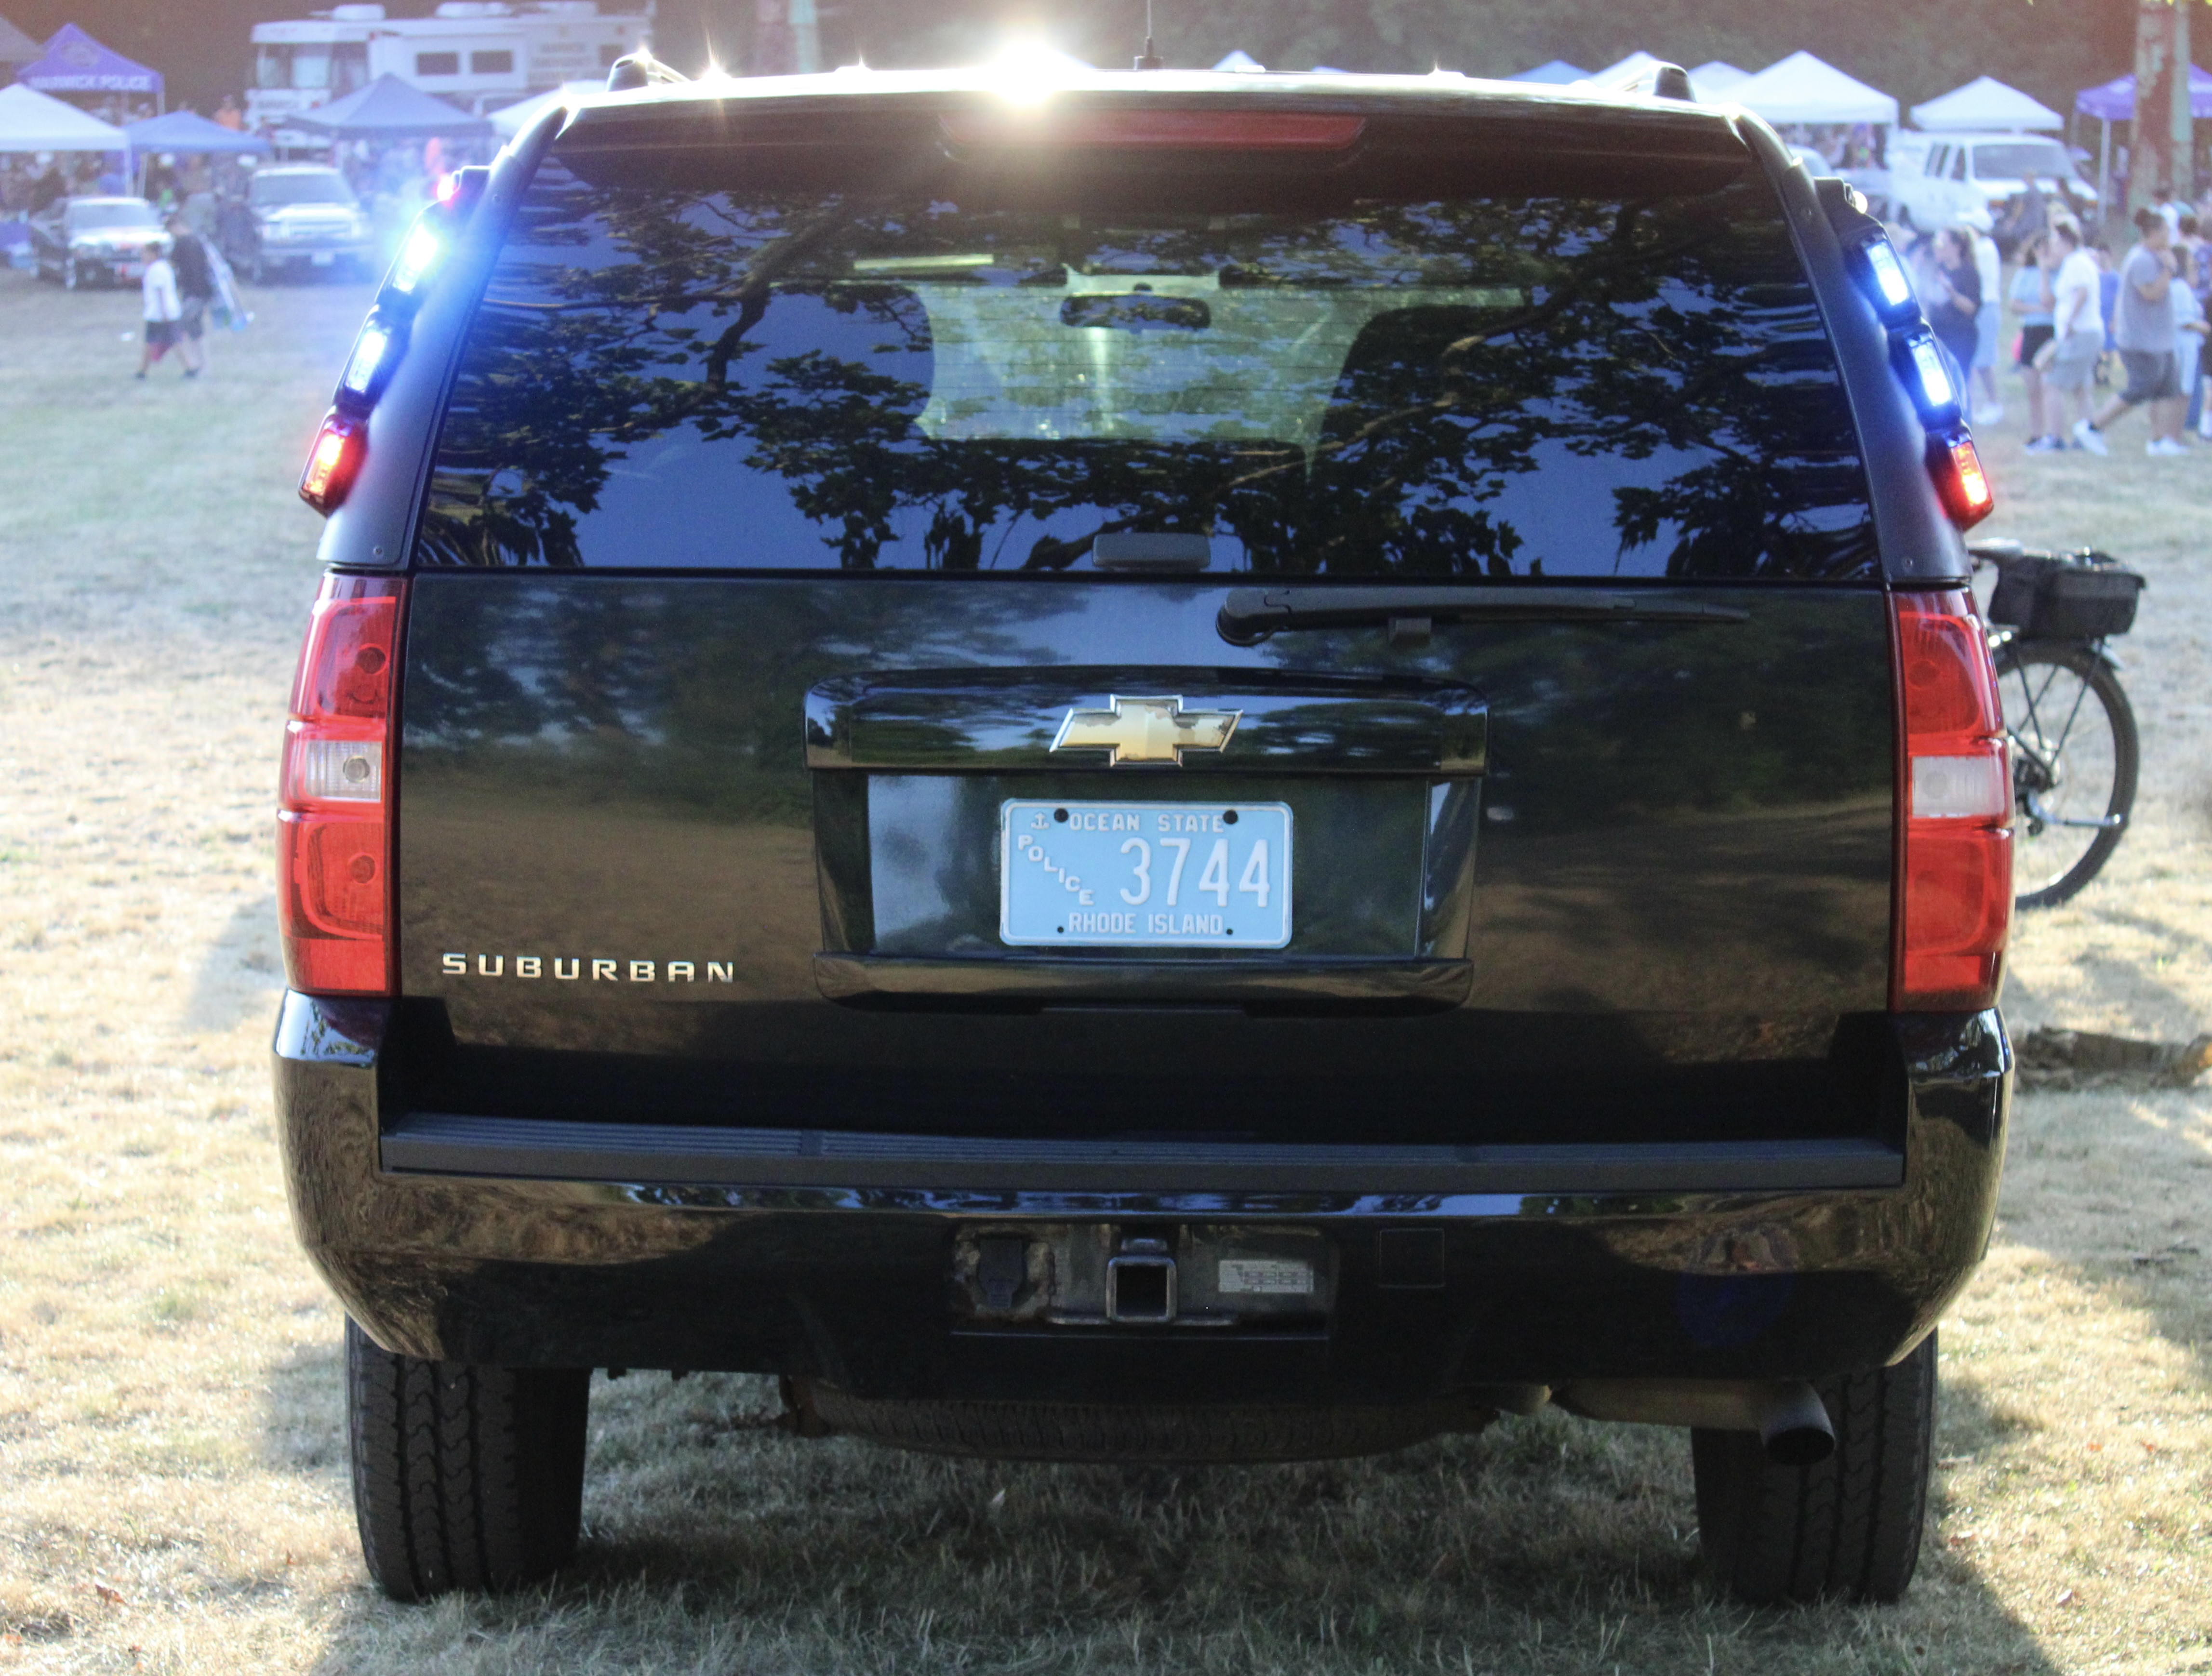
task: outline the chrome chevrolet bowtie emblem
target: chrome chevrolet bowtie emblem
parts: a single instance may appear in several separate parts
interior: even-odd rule
[[[1050,750],[1103,749],[1109,751],[1111,766],[1138,763],[1182,763],[1185,750],[1225,749],[1241,716],[1241,711],[1185,711],[1181,696],[1129,697],[1115,695],[1106,709],[1070,709],[1066,714]]]

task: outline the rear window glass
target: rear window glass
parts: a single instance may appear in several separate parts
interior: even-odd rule
[[[1831,349],[1771,187],[1753,170],[1705,172],[1693,190],[1480,193],[1389,175],[1238,193],[1145,163],[1017,190],[946,160],[852,185],[732,165],[703,181],[695,156],[679,189],[629,162],[613,180],[555,158],[541,167],[500,256],[463,354],[421,523],[418,563],[1042,573],[1091,569],[1100,536],[1170,535],[1214,569],[1288,575],[1838,579],[1877,574],[1863,469]]]

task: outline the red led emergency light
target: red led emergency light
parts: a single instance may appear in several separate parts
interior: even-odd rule
[[[940,118],[946,141],[959,149],[1047,146],[1155,150],[1338,152],[1349,149],[1363,133],[1366,119],[1358,116],[1253,111],[1048,109],[1035,111],[956,112]]]
[[[325,516],[343,502],[358,473],[366,448],[365,425],[333,411],[325,417],[314,441],[298,489],[301,498]]]
[[[1973,441],[1966,431],[1959,430],[1930,435],[1927,464],[1946,510],[1958,527],[1967,528],[1986,518],[1994,508],[1994,494]]]

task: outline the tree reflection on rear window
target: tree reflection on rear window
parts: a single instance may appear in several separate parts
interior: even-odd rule
[[[1672,193],[1367,197],[1206,210],[1136,190],[1008,194],[972,185],[951,162],[906,189],[793,185],[683,191],[586,180],[556,159],[542,166],[501,255],[463,355],[428,493],[417,560],[434,564],[1052,572],[1086,568],[1099,534],[1167,531],[1206,537],[1213,568],[1284,575],[1850,579],[1877,574],[1863,469],[1828,341],[1771,188],[1748,168]]]

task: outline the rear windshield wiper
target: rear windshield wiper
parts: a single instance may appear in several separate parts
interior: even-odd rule
[[[1571,587],[1472,586],[1370,587],[1314,586],[1232,590],[1216,619],[1221,637],[1233,644],[1249,645],[1281,631],[1388,624],[1394,643],[1425,642],[1436,622],[1638,622],[1698,623],[1741,622],[1750,614],[1741,608],[1676,599],[1636,592]]]

